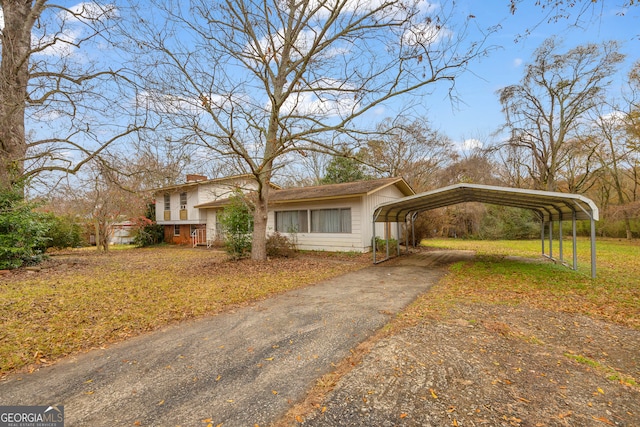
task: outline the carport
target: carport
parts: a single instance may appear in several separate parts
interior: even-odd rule
[[[418,214],[425,211],[466,202],[477,202],[521,208],[532,210],[541,222],[541,241],[542,255],[567,266],[563,256],[563,223],[570,220],[572,224],[572,269],[577,270],[576,220],[590,220],[591,275],[594,279],[596,275],[595,221],[599,220],[599,210],[593,201],[581,195],[475,184],[458,184],[454,185],[381,204],[376,207],[373,214],[373,222],[374,236],[376,223],[397,223],[399,237],[401,235],[400,228],[401,224],[407,224],[407,230],[411,230],[412,240],[415,247],[414,220]],[[553,254],[553,231],[555,223],[558,223],[559,235],[559,256],[557,260]],[[373,247],[373,263],[382,262],[390,257],[390,249],[387,243],[386,258],[377,261],[375,244]],[[548,251],[546,252],[546,233],[548,229]],[[409,248],[409,233],[407,232],[406,248]],[[396,249],[398,256],[400,252],[399,242]],[[388,243],[389,236],[385,236]]]

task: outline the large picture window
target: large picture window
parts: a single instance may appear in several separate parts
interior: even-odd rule
[[[351,208],[339,208],[337,209],[329,209],[311,210],[311,232],[316,233],[351,233]]]
[[[292,211],[279,211],[275,212],[276,231],[283,233],[304,233],[308,232],[308,215],[307,210],[294,210]]]

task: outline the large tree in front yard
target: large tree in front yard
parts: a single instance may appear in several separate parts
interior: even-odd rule
[[[374,108],[402,97],[405,106],[413,103],[407,95],[426,95],[429,88],[439,81],[451,83],[473,58],[484,52],[483,41],[486,35],[479,30],[470,41],[468,31],[472,16],[457,16],[454,7],[448,9],[420,0],[265,0],[229,0],[218,2],[199,0],[181,3],[164,0],[155,0],[152,7],[137,8],[145,13],[136,17],[136,28],[146,31],[146,35],[134,34],[132,45],[138,47],[139,68],[150,84],[144,101],[154,103],[156,109],[185,143],[201,145],[204,155],[235,165],[254,176],[259,187],[253,208],[254,224],[252,259],[266,260],[265,237],[270,184],[276,169],[296,156],[316,151],[339,155],[347,141],[363,141],[369,122],[364,116]],[[454,17],[459,28],[453,28]]]
[[[99,155],[106,146],[135,132],[144,124],[144,116],[138,117],[127,99],[132,98],[130,81],[121,70],[110,68],[110,43],[109,24],[118,17],[118,10],[111,4],[94,1],[81,2],[72,7],[57,5],[45,0],[0,0],[0,48],[2,52],[0,68],[0,189],[11,189],[15,183],[23,183],[25,178],[34,178],[48,172],[75,173],[84,164]]]

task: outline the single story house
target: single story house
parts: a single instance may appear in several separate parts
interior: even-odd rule
[[[372,250],[373,229],[372,220],[374,209],[380,204],[416,194],[403,178],[384,178],[378,179],[338,184],[283,189],[275,185],[271,186],[267,227],[267,233],[279,232],[290,237],[298,249],[311,250],[367,252]],[[246,192],[255,190],[257,186],[251,175],[241,175],[211,180],[199,175],[190,175],[185,184],[169,186],[155,191],[156,207],[156,222],[165,226],[165,241],[183,244],[209,244],[222,237],[222,231],[217,220],[218,213],[223,210],[231,193],[238,190]],[[376,227],[376,236],[390,236],[396,238],[396,228],[380,222]]]

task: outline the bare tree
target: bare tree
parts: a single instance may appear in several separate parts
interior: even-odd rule
[[[537,0],[536,6],[547,12],[547,17],[549,21],[557,22],[562,19],[568,19],[573,16],[576,21],[577,21],[586,14],[590,12],[597,13],[608,2],[604,0]],[[616,2],[615,7],[617,7],[619,14],[624,14],[624,10],[630,7],[640,5],[637,0],[623,0]],[[517,13],[517,9],[524,0],[510,0],[509,3],[510,12],[513,14]],[[611,0],[608,0],[609,4],[611,4]]]
[[[466,37],[472,17],[455,17],[463,24],[454,31],[452,25],[453,9],[446,10],[421,0],[383,0],[374,2],[361,0],[228,0],[214,3],[202,0],[192,0],[188,6],[179,2],[156,0],[153,8],[143,7],[145,14],[137,17],[136,26],[147,34],[136,34],[135,44],[142,49],[137,59],[146,61],[140,68],[150,84],[147,96],[155,102],[156,110],[185,142],[202,146],[222,162],[234,159],[255,177],[258,187],[253,207],[254,223],[252,259],[265,260],[266,225],[270,182],[287,155],[314,151],[337,152],[331,141],[344,140],[335,135],[362,136],[364,115],[375,107],[399,97],[405,97],[404,104],[411,104],[408,95],[425,95],[427,88],[440,81],[451,83],[472,59],[484,53],[484,33],[469,41]]]
[[[600,177],[602,181],[606,181],[614,193],[617,200],[617,204],[620,208],[633,200],[628,190],[634,187],[627,185],[629,180],[624,178],[632,169],[627,167],[631,152],[626,135],[626,127],[627,121],[624,113],[618,111],[612,114],[597,114],[593,121],[593,138],[599,142],[595,152],[600,161],[602,170]],[[631,215],[627,210],[621,209],[622,217],[625,226],[627,239],[632,239],[631,222]]]
[[[603,100],[610,78],[625,57],[617,51],[618,45],[614,41],[600,45],[590,44],[579,46],[562,53],[558,53],[559,46],[556,38],[549,38],[536,50],[534,61],[526,67],[526,72],[520,84],[508,86],[498,91],[506,121],[505,128],[510,134],[509,144],[522,149],[531,159],[531,163],[521,162],[527,168],[536,188],[553,191],[558,190],[558,175],[560,170],[565,167],[575,151],[575,144],[569,143],[580,135],[580,126],[584,124],[585,115]]]
[[[0,188],[7,188],[27,177],[35,177],[48,172],[75,173],[84,164],[97,156],[110,144],[132,135],[144,125],[144,114],[139,115],[127,104],[134,95],[125,69],[110,69],[109,24],[119,16],[116,8],[111,4],[88,1],[71,8],[53,4],[46,0],[0,0],[4,24],[0,29],[2,60],[0,67]]]
[[[363,156],[366,163],[372,166],[379,176],[402,176],[418,192],[433,188],[435,172],[445,167],[452,158],[453,144],[451,140],[430,126],[429,121],[425,118],[421,118],[410,121],[400,116],[394,120],[388,119],[379,124],[377,130],[379,137],[368,140]]]

